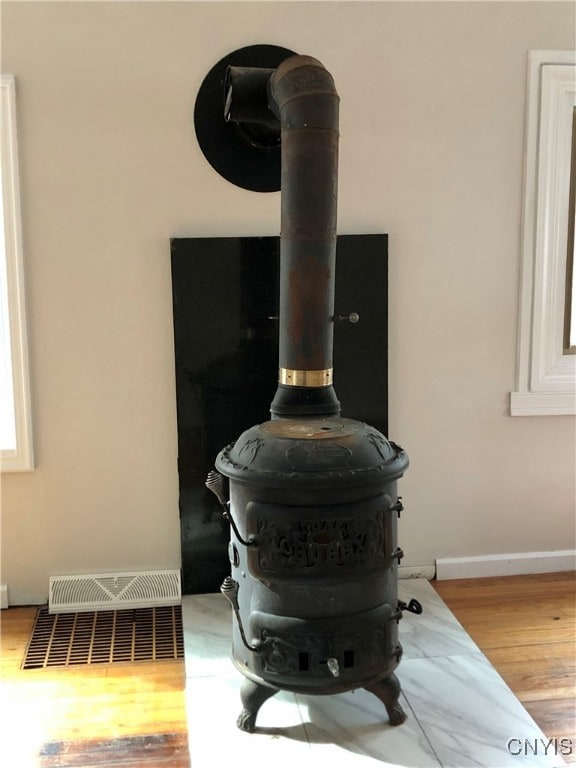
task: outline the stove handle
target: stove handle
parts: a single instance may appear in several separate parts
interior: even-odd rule
[[[217,470],[210,470],[205,481],[205,485],[217,498],[220,504],[225,509],[229,499],[227,484],[225,479]]]
[[[220,590],[230,603],[235,614],[242,641],[245,647],[249,650],[256,653],[260,653],[260,649],[255,646],[251,646],[247,641],[240,615],[238,598],[239,586],[238,582],[230,576],[227,576],[221,586]]]
[[[230,524],[237,538],[246,547],[255,546],[256,542],[255,537],[245,540],[241,535],[230,512],[230,502],[227,496],[226,482],[223,476],[215,470],[211,470],[208,474],[205,484],[208,489],[214,493],[218,500],[222,508],[222,512],[224,517]]]
[[[225,519],[229,522],[237,538],[243,545],[247,547],[251,547],[256,546],[256,538],[252,536],[247,540],[242,537],[236,525],[231,513],[230,508],[230,504],[229,500],[223,508],[223,515]]]
[[[338,660],[332,657],[326,660],[327,667],[331,674],[335,677],[340,677],[340,668]]]
[[[401,560],[404,556],[404,552],[401,548],[397,547],[392,553],[391,555],[392,559],[397,559],[398,563],[399,564]]]
[[[419,615],[423,613],[423,608],[420,602],[414,598],[409,601],[408,604],[403,601],[398,600],[398,610],[401,612],[406,610],[407,611]]]

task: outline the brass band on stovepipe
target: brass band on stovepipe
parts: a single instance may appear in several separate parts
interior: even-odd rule
[[[313,387],[330,386],[333,382],[333,369],[329,368],[324,370],[299,370],[279,368],[279,383],[283,385],[305,387]]]

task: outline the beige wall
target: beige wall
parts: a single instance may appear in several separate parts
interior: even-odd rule
[[[435,557],[562,549],[574,546],[574,421],[569,417],[510,418],[506,398],[514,387],[519,267],[526,54],[529,48],[574,48],[573,3],[295,3],[46,3],[8,2],[2,8],[3,71],[17,78],[25,251],[37,470],[2,477],[3,582],[9,585],[12,602],[24,602],[45,597],[48,574],[179,567],[178,493],[169,252],[169,237],[278,233],[279,195],[250,193],[227,183],[204,161],[193,131],[193,100],[204,75],[225,53],[253,43],[273,43],[316,56],[333,72],[342,100],[339,220],[341,233],[388,232],[390,237],[390,382],[391,436],[407,448],[413,464],[401,485],[407,508],[400,525],[406,564],[432,563]]]

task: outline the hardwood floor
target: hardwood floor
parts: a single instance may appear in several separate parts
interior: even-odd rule
[[[94,768],[168,768],[189,768],[184,695],[185,682],[183,661],[149,662],[24,670],[20,668],[35,616],[35,608],[11,608],[1,612],[0,703],[2,714],[2,738],[0,742],[0,765],[12,768]],[[576,573],[436,582],[432,584],[549,738],[572,738],[576,746]],[[576,762],[575,754],[563,758]]]
[[[566,762],[576,762],[576,572],[430,582],[516,695],[548,738],[573,740],[572,754],[563,756]]]
[[[9,768],[47,768],[73,766],[120,768],[127,766],[154,768],[190,768],[184,697],[185,680],[183,661],[123,663],[25,670],[20,669],[36,612],[35,608],[10,608],[1,612],[0,708],[2,712],[2,738],[0,742],[0,765]]]

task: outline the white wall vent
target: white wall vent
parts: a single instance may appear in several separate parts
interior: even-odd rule
[[[87,611],[144,608],[181,604],[180,570],[160,571],[130,572],[60,576],[54,576],[49,578],[49,613],[78,612]]]

